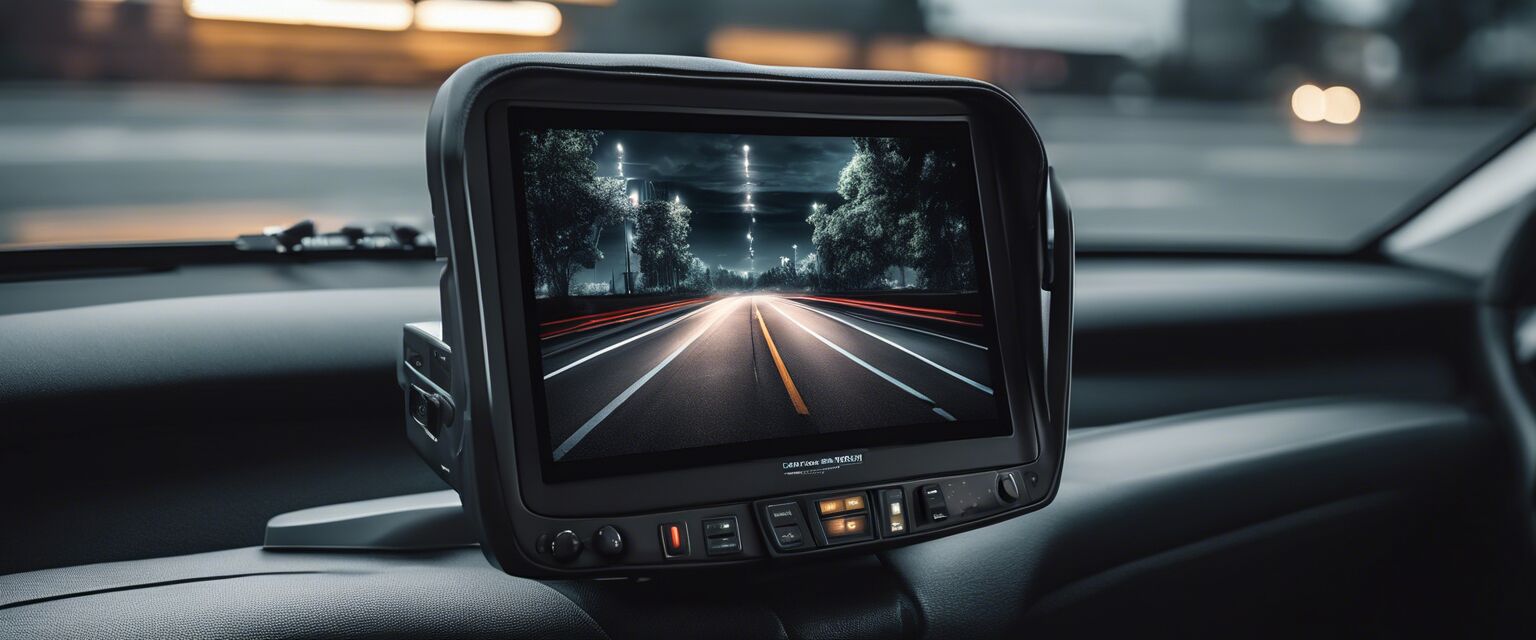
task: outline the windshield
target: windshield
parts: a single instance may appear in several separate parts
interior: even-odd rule
[[[755,63],[913,70],[978,77],[1015,92],[1036,124],[1075,208],[1080,243],[1085,249],[1343,251],[1369,239],[1424,191],[1509,127],[1536,93],[1536,7],[1512,0],[846,0],[568,0],[561,2],[470,0],[40,0],[13,7],[0,32],[0,248],[182,241],[223,241],[309,218],[324,232],[344,226],[430,225],[422,133],[433,90],[456,66],[481,55],[518,51],[561,50],[706,55]]]

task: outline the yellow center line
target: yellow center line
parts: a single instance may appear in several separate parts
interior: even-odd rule
[[[808,410],[795,385],[778,351],[755,300],[753,306],[753,312],[758,321],[767,345],[776,367],[796,412],[800,415],[808,415]]]

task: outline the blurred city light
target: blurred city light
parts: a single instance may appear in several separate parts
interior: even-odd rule
[[[1336,124],[1349,124],[1355,122],[1361,113],[1361,103],[1357,94],[1348,87],[1340,86],[1333,86],[1323,92],[1325,108],[1324,120]]]
[[[558,8],[548,3],[522,0],[507,2],[496,2],[488,0],[424,0],[415,6],[416,25],[423,30],[449,31],[537,36],[548,36],[560,31],[562,16]]]
[[[1334,124],[1351,124],[1357,120],[1361,112],[1361,102],[1359,96],[1352,89],[1342,86],[1334,86],[1325,90],[1313,84],[1304,84],[1296,89],[1291,95],[1291,108],[1296,117],[1305,122],[1328,122]]]
[[[563,17],[558,8],[546,2],[519,0],[504,2],[485,0],[424,0],[413,5],[409,0],[184,0],[184,8],[190,17],[202,19],[392,31],[403,31],[414,25],[421,30],[532,36],[538,37],[554,35],[561,28]]]
[[[871,44],[868,53],[868,66],[875,69],[915,71],[929,73],[946,74],[983,79],[989,75],[989,58],[987,51],[978,46],[962,42],[931,39],[914,40],[893,38],[883,38]]]
[[[757,64],[823,67],[853,67],[858,50],[853,38],[847,33],[831,31],[792,31],[739,27],[726,27],[710,33],[707,50],[709,56]]]
[[[321,26],[393,31],[405,30],[412,24],[414,17],[413,7],[408,0],[185,0],[184,6],[188,15],[194,18],[298,25]]]
[[[1304,84],[1296,89],[1291,96],[1291,107],[1296,117],[1307,122],[1318,122],[1324,119],[1326,111],[1326,99],[1321,88],[1312,84]]]

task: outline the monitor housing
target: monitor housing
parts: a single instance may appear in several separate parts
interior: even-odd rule
[[[485,58],[466,65],[445,83],[434,102],[428,129],[429,179],[440,258],[443,322],[439,333],[407,329],[400,374],[406,393],[408,438],[460,495],[490,560],[510,574],[542,577],[640,575],[867,552],[955,533],[1042,508],[1056,493],[1065,438],[1071,339],[1071,226],[1065,202],[1050,175],[1040,139],[1012,97],[983,82],[923,74],[776,68],[690,58],[575,54],[525,54]],[[844,432],[827,439],[807,438],[568,461],[554,459],[543,383],[531,269],[518,132],[547,128],[845,136],[957,135],[965,142],[974,176],[976,244],[996,414],[952,432],[915,428]]]

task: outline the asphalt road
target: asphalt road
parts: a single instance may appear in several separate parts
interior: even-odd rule
[[[0,245],[167,239],[221,239],[308,217],[328,229],[352,222],[427,222],[430,208],[425,186],[424,129],[431,93],[424,90],[293,89],[275,87],[0,85]],[[1510,113],[1429,111],[1391,112],[1367,104],[1358,125],[1299,128],[1280,104],[1206,104],[1164,101],[1119,104],[1107,98],[1030,95],[1022,97],[1074,202],[1080,239],[1088,246],[1141,243],[1348,246],[1511,123]]]
[[[555,459],[593,458],[859,429],[986,418],[996,415],[985,348],[965,339],[893,315],[813,301],[789,294],[759,294],[703,299],[668,312],[603,329],[596,340],[575,333],[544,341],[545,390]]]

